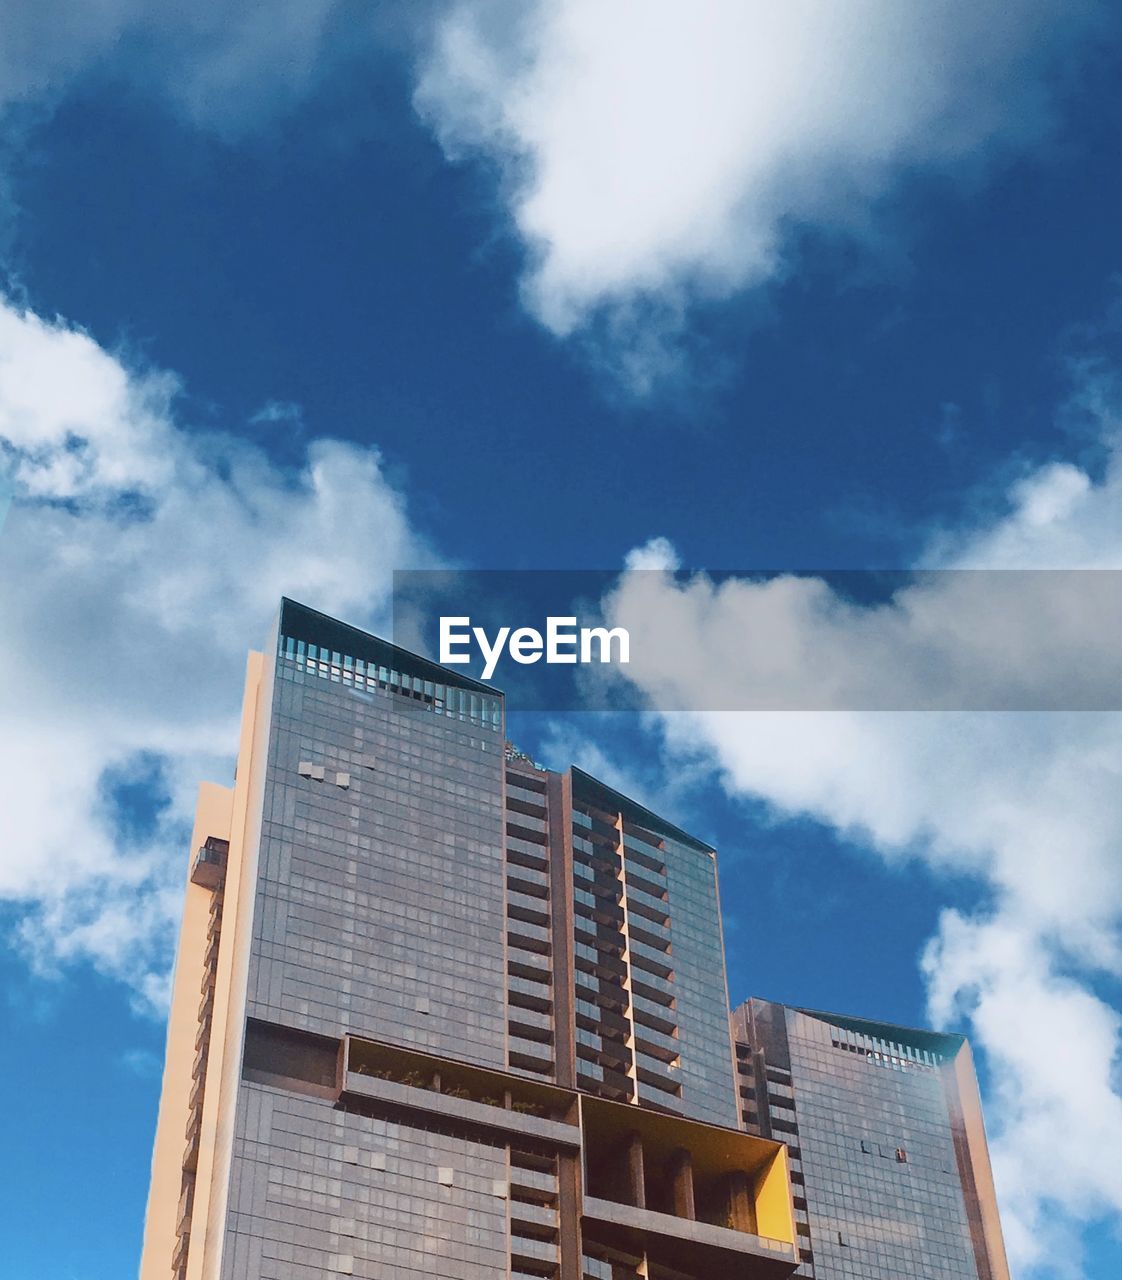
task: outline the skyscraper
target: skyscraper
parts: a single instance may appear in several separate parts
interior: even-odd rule
[[[1009,1280],[970,1048],[963,1037],[799,1009],[753,998],[733,1014],[745,1129],[788,1143],[800,1253],[798,1276],[892,1280],[903,1275],[924,1275],[946,1280]]]
[[[730,1021],[714,850],[579,770],[547,773],[507,746],[501,693],[287,600],[266,654],[250,656],[235,786],[201,788],[176,970],[141,1273],[142,1280],[303,1280],[341,1274],[390,1280],[556,1277],[560,1280],[747,1280],[792,1275],[805,1247],[792,1197],[788,1135],[767,1109],[742,1116],[742,1099],[758,1087],[744,1057],[769,1080],[774,1053],[749,1012]],[[907,1274],[947,1277],[975,1273],[916,1269]]]

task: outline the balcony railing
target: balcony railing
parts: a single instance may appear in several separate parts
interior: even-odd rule
[[[229,849],[229,842],[215,837],[208,837],[196,854],[191,874],[191,882],[211,890],[218,888],[224,879]]]

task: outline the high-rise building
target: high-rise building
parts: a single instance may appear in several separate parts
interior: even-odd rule
[[[175,975],[141,1273],[142,1280],[309,1280],[340,1275],[394,1280],[556,1277],[560,1280],[762,1280],[794,1274],[809,1247],[816,1276],[890,1273],[829,1269],[820,1239],[837,1192],[865,1195],[838,1175],[812,1183],[807,1124],[816,1119],[826,1148],[830,1092],[805,1083],[799,1147],[772,1109],[780,1059],[751,1008],[729,1018],[714,849],[577,769],[547,773],[508,746],[500,692],[287,600],[265,655],[250,655],[234,787],[201,787]],[[1002,1279],[1005,1273],[938,1269],[916,1242],[918,1265],[892,1275]],[[973,1112],[963,1122],[974,1160],[981,1128]],[[993,1202],[988,1180],[973,1183],[984,1219]],[[873,1112],[889,1105],[875,1088],[862,1103]],[[810,1186],[824,1189],[808,1220],[806,1207]],[[922,1145],[900,1124],[896,1140]],[[801,1161],[793,1196],[789,1159]]]
[[[788,1147],[801,1265],[795,1275],[830,1279],[895,1280],[902,1276],[923,1276],[938,1280],[1009,1280],[971,1052],[964,1038],[790,1007],[753,998],[735,1011],[733,1021],[741,1085],[742,1117],[746,1130],[786,1142]]]

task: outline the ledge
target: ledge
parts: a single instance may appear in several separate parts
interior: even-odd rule
[[[362,1098],[423,1113],[435,1115],[513,1135],[533,1138],[578,1151],[582,1142],[579,1126],[521,1113],[491,1105],[348,1070],[345,1075],[340,1097]]]
[[[720,1266],[723,1280],[744,1277],[781,1277],[789,1275],[799,1264],[799,1255],[794,1245],[742,1232],[602,1199],[586,1196],[583,1201],[583,1214],[586,1219],[620,1229],[632,1238],[648,1239],[656,1237]],[[745,1267],[730,1271],[726,1267],[737,1258],[744,1259]]]

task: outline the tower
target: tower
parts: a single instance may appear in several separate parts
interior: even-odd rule
[[[412,1277],[698,1280],[788,1276],[798,1264],[785,1143],[741,1127],[713,849],[579,770],[550,774],[507,748],[501,693],[288,600],[266,652],[249,659],[235,786],[201,788],[176,969],[141,1280],[307,1280],[333,1275]]]
[[[937,1277],[941,1280],[1009,1280],[977,1085],[969,1046],[963,1037],[800,1009],[753,998],[733,1014],[745,1128],[788,1144],[801,1263],[797,1275],[824,1278],[859,1276],[867,1280],[893,1280],[900,1275]]]

